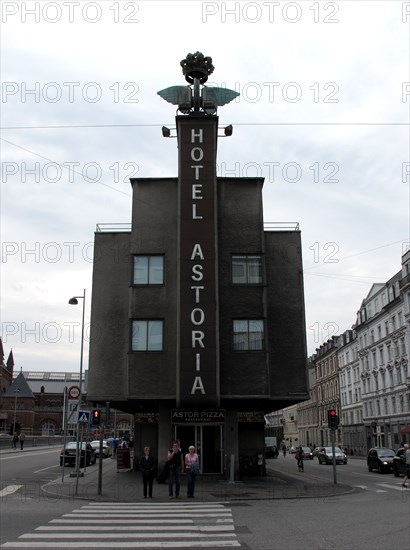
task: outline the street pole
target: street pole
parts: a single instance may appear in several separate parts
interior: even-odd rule
[[[69,302],[70,305],[78,305],[78,299],[82,299],[83,301],[81,335],[80,364],[80,375],[79,386],[80,390],[78,398],[78,413],[76,427],[77,427],[76,442],[76,458],[75,467],[76,483],[75,496],[78,492],[78,486],[80,474],[80,429],[79,417],[81,409],[82,391],[82,383],[83,361],[84,330],[85,306],[86,289],[85,288],[82,296],[76,296],[70,299]]]
[[[99,451],[99,461],[98,482],[98,495],[102,495],[102,483],[103,455],[103,433],[105,428],[104,424],[101,424],[100,429]]]
[[[67,386],[65,386],[64,389],[64,407],[63,428],[63,452],[62,473],[62,482],[64,482],[65,464],[65,451],[66,445],[67,429],[68,417],[67,419],[68,411]]]
[[[335,434],[336,430],[335,428],[331,428],[331,439],[332,445],[333,465],[333,476],[334,484],[337,484],[336,463],[335,448]]]

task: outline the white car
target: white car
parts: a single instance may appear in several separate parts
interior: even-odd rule
[[[107,444],[107,440],[103,440],[102,456],[105,458],[110,457],[112,453],[112,448]],[[95,440],[90,443],[95,452],[95,453],[98,458],[99,454],[100,446],[100,442],[99,440]]]
[[[318,454],[318,458],[319,464],[333,464],[333,456],[332,447],[321,447]],[[339,447],[335,447],[335,460],[336,464],[347,464],[347,459],[346,455]]]

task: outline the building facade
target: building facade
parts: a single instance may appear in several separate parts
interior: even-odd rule
[[[327,426],[326,411],[334,407],[338,412],[340,421],[336,442],[352,456],[365,456],[371,446],[399,447],[405,442],[410,442],[410,370],[408,364],[410,337],[410,248],[402,255],[402,269],[385,283],[374,283],[358,310],[356,322],[351,329],[323,344],[309,360],[309,364],[314,365],[315,379],[312,386],[311,399],[296,405],[296,420],[299,440],[307,443],[325,445],[329,444],[330,434]],[[272,424],[278,424],[280,420],[295,411],[292,407],[287,410],[276,411],[270,420]],[[336,375],[339,379],[339,389],[337,385]]]
[[[94,262],[88,392],[90,400],[101,404],[108,402],[135,415],[135,446],[140,450],[148,443],[157,457],[165,457],[172,439],[179,438],[184,453],[192,443],[201,452],[203,473],[224,473],[234,456],[235,476],[239,469],[239,457],[252,457],[264,450],[264,414],[307,398],[306,367],[306,346],[300,233],[297,225],[280,230],[264,230],[262,199],[263,178],[220,178],[216,176],[218,117],[195,107],[176,117],[178,152],[178,178],[135,178],[131,180],[133,199],[131,230],[126,232],[97,232],[94,239],[99,261]]]
[[[340,385],[341,417],[342,443],[348,454],[353,455],[365,455],[367,448],[366,429],[363,422],[362,382],[360,368],[360,364],[358,352],[358,342],[355,330],[348,330],[340,336],[339,341],[338,357]]]
[[[399,288],[402,277],[402,270],[384,284],[375,284],[361,304],[355,328],[358,344],[359,366],[362,385],[363,421],[366,431],[367,447],[376,446],[397,447],[403,439],[400,433],[409,423],[410,396],[407,348],[405,340],[406,334],[404,300]]]

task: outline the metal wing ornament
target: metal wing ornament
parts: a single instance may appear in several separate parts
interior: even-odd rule
[[[230,102],[238,96],[238,92],[224,88],[203,86],[214,69],[211,56],[205,57],[200,51],[193,54],[189,53],[186,58],[182,60],[180,64],[184,75],[187,82],[194,86],[173,86],[157,92],[163,99],[172,104],[178,106],[178,110],[184,114],[197,113],[201,111],[209,115],[215,114],[218,106],[222,106]]]

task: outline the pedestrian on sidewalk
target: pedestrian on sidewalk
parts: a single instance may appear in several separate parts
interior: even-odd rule
[[[24,446],[24,444],[26,436],[24,431],[21,431],[20,436],[19,434],[20,446],[21,450],[23,450]]]
[[[17,444],[19,440],[19,437],[17,433],[18,432],[14,432],[13,436],[12,437],[12,444],[14,449],[18,448],[17,447]]]
[[[153,497],[153,481],[155,476],[156,464],[154,457],[150,453],[150,447],[146,446],[143,451],[143,454],[140,460],[139,465],[142,472],[143,486],[143,494],[144,498],[147,498],[147,488],[148,490],[149,499]]]
[[[195,484],[196,478],[200,472],[199,461],[199,457],[195,450],[195,446],[189,446],[189,452],[185,456],[185,467],[187,474],[187,498],[194,498]]]
[[[172,499],[174,498],[173,493],[173,487],[175,483],[175,498],[180,499],[180,476],[183,469],[183,455],[180,449],[180,445],[178,441],[174,441],[172,447],[167,454],[167,461],[169,469],[168,485],[169,491],[169,498]]]
[[[404,448],[406,449],[405,454],[405,459],[406,471],[404,479],[402,485],[404,487],[409,487],[406,483],[407,480],[410,479],[410,445],[405,443]]]

